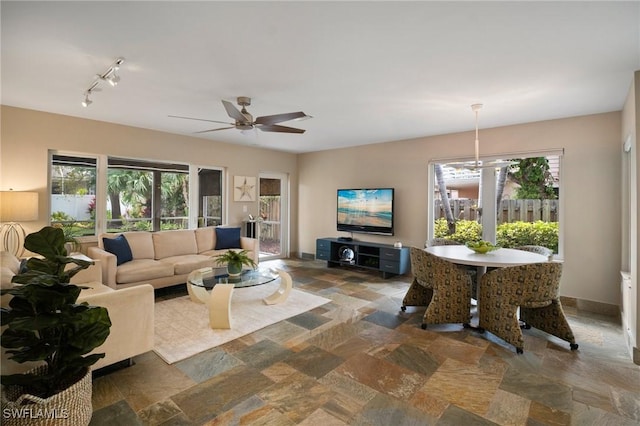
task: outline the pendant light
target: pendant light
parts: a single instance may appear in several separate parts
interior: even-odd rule
[[[474,158],[473,162],[468,161],[464,162],[459,162],[449,163],[446,165],[459,169],[478,170],[484,168],[500,168],[515,164],[514,162],[501,160],[481,161],[480,159],[479,126],[479,112],[483,106],[481,103],[471,104],[471,108],[475,115],[475,131],[474,154]]]

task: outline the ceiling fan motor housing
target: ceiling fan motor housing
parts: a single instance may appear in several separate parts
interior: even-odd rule
[[[241,113],[246,117],[245,121],[236,120],[235,125],[237,129],[244,130],[249,130],[253,129],[253,116],[246,110],[246,106],[251,106],[251,97],[239,96],[237,100],[238,105],[242,106]]]
[[[245,107],[246,106],[250,106],[251,104],[251,99],[250,97],[240,96],[238,98],[237,96],[237,101],[238,105]]]

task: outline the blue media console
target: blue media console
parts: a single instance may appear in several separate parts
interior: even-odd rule
[[[316,239],[316,259],[327,260],[327,267],[349,266],[353,266],[382,272],[383,279],[391,276],[404,274],[410,272],[410,256],[408,247],[403,247],[397,248],[392,245],[385,244],[364,242],[355,240],[347,241],[329,237]]]

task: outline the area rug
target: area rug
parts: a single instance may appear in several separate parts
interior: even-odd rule
[[[155,306],[155,344],[154,351],[169,364],[185,359],[198,353],[225,343],[286,319],[300,314],[331,301],[331,300],[293,288],[286,302],[274,305],[265,305],[262,299],[271,294],[279,287],[279,281],[254,287],[234,289],[231,305],[231,330],[213,330],[209,327],[207,306],[192,302],[188,295],[157,302]]]

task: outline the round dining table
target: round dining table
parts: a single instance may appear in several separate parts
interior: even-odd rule
[[[487,253],[478,253],[463,245],[441,245],[424,248],[427,252],[450,262],[463,265],[476,266],[477,272],[476,278],[478,285],[488,266],[497,268],[547,262],[549,259],[545,256],[540,254],[522,250],[505,248],[501,248]],[[479,293],[479,284],[477,287]]]
[[[548,258],[541,254],[515,249],[502,248],[482,254],[475,252],[463,245],[443,245],[439,246],[432,246],[424,249],[429,253],[454,263],[459,264],[481,267],[502,267],[515,266],[527,264],[547,262]]]

